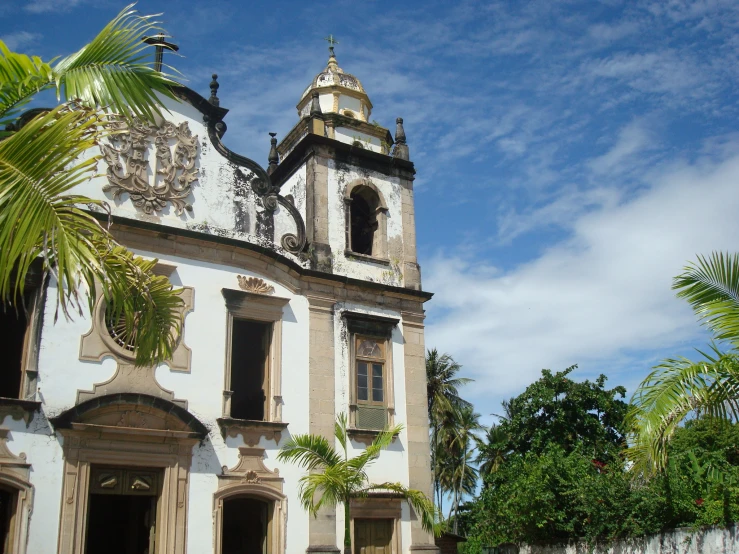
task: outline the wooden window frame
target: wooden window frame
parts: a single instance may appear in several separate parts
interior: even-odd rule
[[[283,308],[289,303],[290,299],[262,294],[230,289],[222,289],[222,294],[226,302],[227,314],[226,337],[226,349],[223,398],[223,417],[233,419],[231,415],[231,366],[233,331],[233,320],[247,320],[271,325],[270,337],[265,372],[263,380],[266,396],[263,422],[282,422],[281,364]]]
[[[388,398],[387,367],[387,353],[388,341],[382,338],[360,335],[354,335],[354,364],[355,388],[354,393],[357,405],[383,406],[387,406]],[[372,341],[379,345],[382,352],[382,357],[377,358],[361,356],[359,353],[359,345],[365,341]],[[359,399],[359,363],[366,363],[368,368],[367,377],[367,388],[368,400],[363,400]],[[378,364],[382,366],[382,401],[374,400],[374,366]]]
[[[357,412],[359,407],[363,405],[375,406],[384,405],[386,412],[387,427],[392,427],[394,423],[395,408],[394,387],[394,376],[392,350],[393,346],[392,335],[393,329],[397,327],[399,319],[355,312],[345,311],[342,315],[349,333],[350,340],[349,345],[349,392],[349,426],[353,429],[360,429],[364,431],[373,431],[369,429],[364,429],[357,427]],[[381,344],[384,353],[383,372],[384,399],[383,403],[374,403],[358,400],[358,381],[357,376],[358,362],[357,351],[358,341],[367,339],[374,340]]]

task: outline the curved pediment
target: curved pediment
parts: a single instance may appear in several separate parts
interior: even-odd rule
[[[192,414],[180,406],[168,400],[147,395],[131,393],[123,393],[97,397],[81,403],[50,419],[56,429],[88,429],[92,426],[104,430],[119,432],[129,430],[138,434],[171,435],[181,437],[186,434],[190,438],[204,438],[208,433],[208,429]]]

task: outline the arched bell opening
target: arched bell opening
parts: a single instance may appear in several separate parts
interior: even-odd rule
[[[366,180],[357,183],[354,187],[348,187],[348,193],[345,199],[347,206],[347,250],[351,253],[380,258],[386,258],[386,229],[387,207],[380,193],[372,183]]]

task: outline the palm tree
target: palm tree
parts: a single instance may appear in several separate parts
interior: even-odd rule
[[[498,424],[493,424],[487,430],[485,437],[477,442],[476,446],[478,454],[474,462],[479,464],[479,473],[482,476],[497,472],[505,461],[509,454],[510,450],[508,446],[509,438],[505,430]]]
[[[387,482],[376,484],[370,483],[365,469],[378,458],[381,452],[391,444],[393,437],[402,430],[402,425],[383,430],[361,454],[352,458],[348,458],[347,443],[347,414],[340,413],[335,424],[335,438],[341,446],[344,455],[339,454],[324,436],[307,434],[293,436],[280,450],[278,460],[299,464],[309,472],[299,480],[299,494],[303,508],[315,516],[322,506],[332,507],[343,503],[345,518],[344,548],[345,554],[351,554],[351,521],[350,504],[352,498],[365,498],[374,491],[394,493],[407,500],[420,518],[423,529],[429,532],[433,531],[435,511],[433,504],[421,491],[406,488],[399,483]]]
[[[685,358],[668,359],[659,364],[641,384],[633,396],[627,422],[631,431],[629,454],[637,471],[651,472],[664,468],[667,460],[667,443],[678,426],[691,411],[722,420],[736,420],[739,416],[739,254],[713,253],[709,258],[699,256],[697,263],[691,263],[673,280],[673,289],[679,290],[678,297],[686,299],[700,319],[714,334],[714,340],[730,344],[730,349],[725,352],[719,344],[712,344],[710,353],[699,352],[703,358],[696,361]]]
[[[452,509],[455,516],[453,530],[455,534],[458,529],[458,512],[460,503],[465,492],[469,494],[474,492],[478,474],[476,469],[470,463],[473,455],[474,445],[480,440],[476,433],[483,428],[479,422],[480,415],[470,407],[464,407],[458,410],[454,418],[455,424],[451,433],[447,434],[442,442],[448,455],[451,470],[450,481],[453,503],[450,510],[448,519],[451,519]]]
[[[458,391],[459,387],[474,380],[456,376],[462,367],[448,354],[439,355],[436,348],[427,351],[426,362],[428,411],[431,433],[431,441],[432,463],[437,506],[441,508],[443,495],[441,481],[441,471],[446,462],[443,458],[449,453],[440,447],[440,434],[444,432],[444,428],[453,429],[456,424],[455,418],[461,408],[471,408],[472,404],[461,398]]]
[[[162,113],[161,97],[174,98],[172,87],[178,84],[146,61],[150,46],[140,40],[145,35],[164,34],[151,16],[138,16],[129,5],[87,45],[52,65],[37,58],[10,51],[0,40],[0,130],[0,170],[0,302],[18,307],[22,299],[25,277],[33,261],[41,258],[45,277],[52,276],[57,282],[57,308],[68,318],[73,310],[81,313],[85,296],[91,309],[99,287],[113,309],[111,316],[126,321],[127,335],[137,337],[136,362],[140,365],[156,363],[170,357],[176,342],[181,300],[166,278],[150,274],[155,262],[139,259],[115,242],[110,234],[84,207],[107,208],[103,202],[70,193],[74,187],[93,176],[98,156],[88,154],[107,135],[114,131],[115,123],[135,117],[151,122]],[[32,110],[21,116],[21,109],[39,92],[52,89],[63,103],[49,110]]]

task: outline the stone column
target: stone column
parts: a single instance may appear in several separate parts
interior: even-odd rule
[[[404,352],[407,421],[409,478],[409,487],[424,492],[429,498],[433,498],[433,482],[431,468],[425,361],[424,320],[422,306],[419,302],[418,310],[401,312],[405,343]],[[418,516],[411,519],[411,551],[419,551],[438,552],[432,533],[424,531]]]
[[[309,373],[309,430],[311,434],[322,435],[328,439],[330,443],[334,444],[335,400],[335,359],[334,336],[334,317],[333,308],[335,299],[328,297],[308,295],[310,316]],[[306,551],[315,554],[329,553],[334,554],[339,552],[336,543],[336,514],[334,508],[324,508],[318,511],[317,517],[311,517],[309,525],[309,545]]]

